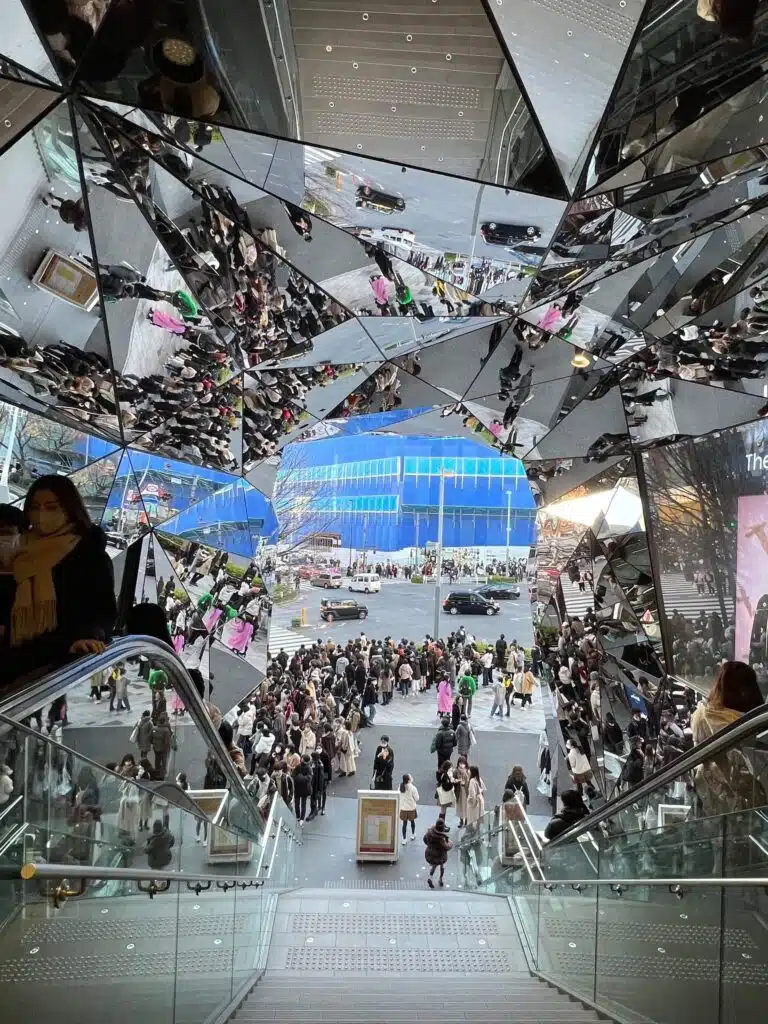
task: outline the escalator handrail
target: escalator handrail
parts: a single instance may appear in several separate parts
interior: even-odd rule
[[[265,877],[257,875],[201,874],[192,872],[159,870],[148,868],[119,868],[97,865],[67,864],[27,862],[19,868],[13,868],[14,877],[27,881],[37,878],[80,878],[104,880],[164,881],[198,883],[196,882],[226,883],[228,887],[241,886],[250,883],[264,884]]]
[[[108,645],[103,652],[78,659],[41,678],[14,685],[14,692],[5,696],[0,702],[0,715],[12,719],[22,719],[62,694],[83,683],[96,673],[112,668],[117,663],[142,656],[149,657],[166,671],[173,689],[179,694],[206,746],[214,754],[227,781],[230,794],[237,795],[243,806],[253,810],[252,821],[258,824],[258,813],[232,760],[209,716],[188,672],[172,648],[155,637],[132,635],[118,638]],[[259,835],[263,832],[263,825],[256,830]]]
[[[526,884],[555,888],[559,886],[570,888],[596,886],[628,887],[637,886],[668,887],[673,890],[690,888],[715,887],[735,888],[744,887],[757,887],[768,888],[768,876],[758,877],[688,877],[683,876],[674,878],[637,877],[633,878],[615,878],[551,879],[529,880]]]
[[[620,797],[611,801],[547,844],[547,850],[572,842],[584,834],[593,830],[602,822],[631,807],[663,786],[676,780],[686,773],[734,746],[741,740],[763,728],[768,730],[768,705],[763,704],[675,759]]]

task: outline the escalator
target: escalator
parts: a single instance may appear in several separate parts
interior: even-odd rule
[[[698,1024],[753,1019],[762,1011],[768,982],[768,712],[763,705],[590,815],[549,843],[534,830],[521,804],[490,810],[475,833],[463,838],[458,850],[466,889],[506,896],[513,905],[532,971],[619,1021],[689,1022]]]
[[[265,963],[278,894],[293,876],[293,859],[297,843],[294,815],[275,792],[262,804],[255,801],[235,769],[186,670],[166,646],[148,638],[129,637],[116,641],[104,653],[81,660],[30,685],[23,693],[6,694],[0,703],[0,759],[12,770],[13,792],[0,809],[0,975],[4,1020],[80,1020],[90,1011],[109,1024],[123,1022],[128,1005],[149,1020],[201,1024],[225,1009],[241,989],[247,993]],[[140,656],[164,668],[194,721],[185,727],[218,762],[223,783],[220,789],[184,790],[172,782],[137,777],[88,757],[35,727],[36,711],[87,683],[107,667]]]

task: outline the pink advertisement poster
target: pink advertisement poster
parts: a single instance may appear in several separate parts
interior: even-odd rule
[[[768,596],[768,495],[739,497],[738,502],[735,635],[735,659],[749,662],[751,636],[757,607],[761,599]]]

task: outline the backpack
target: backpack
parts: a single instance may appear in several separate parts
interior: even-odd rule
[[[469,682],[462,678],[462,682],[460,683],[459,692],[461,696],[466,697],[471,696],[472,692]]]

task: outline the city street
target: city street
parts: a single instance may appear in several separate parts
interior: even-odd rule
[[[347,578],[343,577],[342,589],[328,591],[311,586],[307,581],[302,581],[299,596],[287,604],[274,605],[270,629],[270,651],[274,656],[283,645],[288,651],[288,641],[299,635],[312,640],[332,638],[339,641],[355,638],[363,631],[370,637],[382,638],[388,636],[398,639],[404,637],[420,641],[434,630],[434,586],[430,584],[415,584],[404,581],[382,581],[380,593],[367,594],[348,591]],[[499,601],[500,611],[496,617],[440,613],[440,632],[444,637],[461,625],[478,639],[495,641],[503,632],[509,642],[516,639],[526,647],[532,643],[531,605],[524,595],[519,600]],[[323,598],[336,599],[354,599],[369,608],[366,620],[340,619],[329,625],[319,618],[320,603]],[[456,584],[453,588],[445,581],[441,591],[443,600],[452,589],[475,589],[482,584]],[[291,619],[300,615],[302,607],[306,609],[306,625],[292,630]]]

